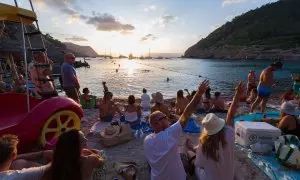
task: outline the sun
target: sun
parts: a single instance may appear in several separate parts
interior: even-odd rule
[[[122,69],[126,69],[130,75],[131,74],[135,71],[135,70],[139,68],[141,66],[137,63],[133,61],[135,60],[122,59],[120,62],[121,67]]]

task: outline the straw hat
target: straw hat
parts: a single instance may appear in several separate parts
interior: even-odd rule
[[[163,95],[159,92],[155,92],[157,93],[152,94],[152,98],[156,104],[157,103],[163,104],[164,102]]]
[[[206,131],[208,135],[212,135],[216,134],[224,128],[225,124],[225,120],[220,118],[214,114],[212,113],[210,113],[206,115],[202,121],[202,126],[203,124],[204,131]]]
[[[120,132],[120,126],[111,126],[104,129],[104,131],[101,131],[100,134],[102,137],[107,138],[112,138],[119,134]]]
[[[294,103],[289,102],[285,102],[281,105],[280,110],[280,111],[286,114],[296,116],[300,115],[300,111],[295,108],[297,108],[296,105],[292,104]]]

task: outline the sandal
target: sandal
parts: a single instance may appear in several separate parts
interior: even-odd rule
[[[122,175],[123,178],[125,178],[125,180],[135,180],[137,175],[137,164],[135,162],[129,161],[127,162],[125,162],[113,163],[113,166],[117,172],[121,175]]]

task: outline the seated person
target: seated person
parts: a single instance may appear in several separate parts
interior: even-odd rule
[[[186,98],[185,98],[182,90],[180,90],[177,92],[176,105],[176,113],[177,115],[181,115],[184,111],[184,110],[188,104],[189,102],[190,101]]]
[[[137,125],[138,126],[140,122],[141,113],[141,109],[140,106],[136,105],[135,102],[135,97],[132,95],[131,94],[128,98],[128,105],[125,106],[125,115],[124,113],[125,118],[125,122],[129,123],[131,127],[131,128],[136,129]]]
[[[281,130],[283,134],[289,134],[297,136],[300,140],[300,124],[298,116],[300,115],[300,111],[298,110],[297,109],[296,105],[290,102],[285,102],[281,105],[280,110],[280,118],[278,119],[270,119],[262,120],[260,121],[264,121],[274,126],[276,126]]]
[[[38,53],[34,53],[35,64],[31,64],[29,68],[30,75],[31,79],[35,86],[35,89],[36,93],[44,99],[46,99],[58,96],[58,94],[55,89],[52,81],[51,80],[49,75],[51,75],[52,71],[52,66],[53,62],[48,58],[46,53],[40,52]],[[40,67],[34,65],[40,65],[43,64],[49,64],[49,67]]]
[[[110,122],[112,121],[115,114],[117,112],[118,112],[120,116],[122,114],[120,110],[112,100],[113,94],[110,92],[106,92],[104,96],[102,101],[100,101],[99,106],[99,112],[100,120],[106,122]]]
[[[242,89],[242,93],[240,97],[240,102],[247,102],[247,97],[248,99],[247,93],[247,89],[245,87],[241,87],[244,89]]]
[[[141,97],[141,106],[143,109],[145,111],[150,109],[150,97],[147,93],[147,91],[144,87],[143,92],[143,93]]]
[[[170,119],[172,123],[173,121],[176,117],[172,115],[171,114],[169,110],[168,105],[167,107],[164,103],[163,95],[159,92],[152,94],[152,98],[155,104],[154,105],[151,109],[151,113],[155,112],[156,111],[160,111],[167,115]]]
[[[288,91],[287,91],[282,94],[280,98],[282,103],[295,100],[296,96],[294,90],[292,89]]]
[[[28,168],[24,168],[20,170],[10,170],[10,167],[13,161],[16,159],[17,155],[17,145],[19,141],[17,137],[18,136],[10,135],[4,135],[0,137],[0,179],[16,180],[20,179],[22,180],[41,179],[45,172],[49,166],[44,166]]]
[[[254,103],[257,97],[257,95],[258,93],[256,88],[253,88],[250,93],[250,95],[247,101],[247,103],[252,104]]]
[[[202,104],[203,102],[203,108],[206,110],[210,110],[212,106],[211,92],[211,88],[208,88],[205,93],[204,96]]]
[[[220,97],[221,93],[219,92],[215,92],[215,99],[213,99],[212,104],[213,104],[212,106],[212,110],[218,112],[218,111],[222,112],[225,111],[225,101],[221,98]]]
[[[80,135],[78,130],[72,130],[62,134],[58,139],[55,150],[54,149],[52,161],[49,168],[46,171],[43,176],[43,180],[62,179],[92,179],[94,169],[98,169],[103,167],[104,163],[104,159],[99,155],[94,153],[88,154],[83,153],[83,149],[81,145],[80,139]]]
[[[171,126],[170,125],[167,115],[159,111],[153,112],[150,116],[150,124],[154,131],[154,132],[146,137],[144,141],[144,149],[146,158],[150,166],[151,178],[149,179],[158,180],[186,180],[187,178],[184,164],[185,160],[185,156],[180,154],[178,147],[180,139],[183,129],[186,125],[189,118],[195,110],[196,106],[199,102],[200,98],[203,94],[208,86],[208,81],[205,81],[199,85],[198,91],[183,113],[180,117],[178,121]]]
[[[20,93],[24,93],[26,92],[25,87],[26,81],[23,76],[24,75],[18,75],[17,78],[14,79],[15,83],[13,89],[14,92]]]
[[[93,102],[91,102],[94,97],[95,99],[95,96],[89,95],[90,92],[88,88],[84,88],[82,92],[83,92],[83,93],[80,98],[81,102],[81,105],[85,106],[87,106],[82,108],[91,108],[95,106],[95,101],[94,104],[90,104]]]
[[[243,84],[241,81],[238,86],[234,97],[233,102],[230,107],[227,115],[226,120],[220,118],[212,113],[206,115],[202,121],[203,129],[199,138],[199,143],[196,147],[190,144],[188,140],[186,145],[190,150],[188,153],[191,162],[195,165],[196,175],[199,179],[200,174],[202,176],[201,179],[218,180],[234,180],[234,155],[235,143],[234,122],[234,118],[238,105],[241,96],[243,92]]]

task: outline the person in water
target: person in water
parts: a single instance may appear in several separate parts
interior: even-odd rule
[[[104,159],[100,155],[93,153],[83,153],[83,148],[80,141],[80,135],[78,130],[72,130],[62,134],[58,139],[58,142],[56,143],[56,147],[53,153],[53,158],[49,168],[46,171],[41,180],[71,179],[74,180],[78,180],[91,179],[93,174],[94,169],[98,169],[103,167],[104,163]]]
[[[100,120],[106,122],[110,122],[112,121],[115,114],[117,111],[120,115],[122,114],[120,110],[114,102],[112,101],[113,95],[111,92],[106,92],[104,96],[102,101],[98,104],[100,104],[99,107]]]
[[[189,102],[189,100],[188,99],[184,97],[184,94],[182,90],[180,90],[177,92],[176,105],[176,111],[175,111],[177,115],[181,115],[184,111]]]
[[[135,104],[135,97],[132,95],[131,94],[128,98],[128,105],[125,106],[125,115],[124,113],[125,118],[125,122],[129,123],[131,127],[131,128],[136,129],[138,126],[140,122],[141,114],[141,108],[140,106]]]
[[[256,77],[255,72],[252,70],[250,70],[248,74],[247,90],[247,95],[251,95],[250,94],[252,90],[252,89],[256,89],[257,88]]]
[[[280,62],[274,62],[267,68],[263,70],[260,76],[259,84],[257,88],[258,94],[258,95],[254,103],[252,104],[250,112],[252,113],[258,104],[261,102],[261,112],[263,113],[265,109],[267,101],[270,96],[272,92],[272,87],[274,86],[275,82],[273,76],[273,72],[278,70],[282,68],[283,64]]]

